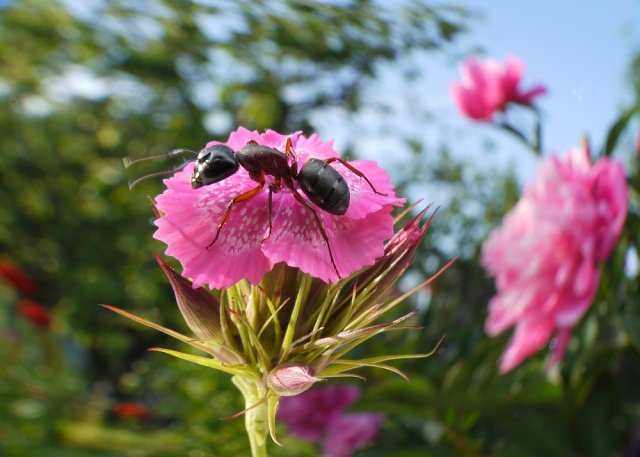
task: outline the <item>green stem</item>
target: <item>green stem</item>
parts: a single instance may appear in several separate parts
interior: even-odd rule
[[[245,413],[245,425],[250,443],[252,457],[267,457],[267,446],[268,424],[267,404],[265,401],[265,392],[264,388],[260,383],[250,379],[238,376],[233,376],[232,381],[244,396],[246,412]],[[257,404],[259,406],[252,407]]]

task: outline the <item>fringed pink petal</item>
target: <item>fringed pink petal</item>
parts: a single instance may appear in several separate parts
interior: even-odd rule
[[[293,145],[295,154],[298,160],[299,169],[309,157],[313,157],[321,159],[326,159],[340,156],[334,149],[332,140],[324,142],[317,134],[313,134],[308,137],[302,135],[298,136]]]
[[[177,258],[184,267],[183,275],[192,278],[194,287],[206,284],[213,288],[227,287],[244,278],[256,284],[276,262],[285,262],[327,282],[339,279],[329,255],[329,249],[310,210],[294,198],[291,188],[274,188],[271,221],[274,228],[269,237],[268,197],[274,177],[266,176],[266,184],[258,194],[247,201],[235,204],[215,243],[212,243],[227,206],[233,198],[259,186],[243,168],[224,180],[193,190],[190,181],[193,164],[189,165],[166,181],[167,190],[156,199],[158,210],[163,214],[156,222],[158,229],[154,236],[168,245],[166,253]],[[400,205],[404,200],[396,197],[388,175],[372,161],[357,161],[352,164],[369,179],[379,193],[375,193],[367,181],[337,161],[331,164],[347,181],[351,195],[350,205],[345,216],[335,216],[310,203],[320,218],[320,225],[326,232],[340,275],[344,277],[365,266],[373,264],[377,257],[383,255],[384,242],[393,235],[393,221],[390,212],[393,205]],[[310,157],[323,159],[338,157],[331,142],[323,142],[316,134],[305,138],[301,132],[283,135],[271,130],[261,133],[242,128],[230,134],[226,145],[237,151],[251,141],[286,152],[290,140],[291,151],[298,163],[299,170]],[[221,143],[211,141],[207,146]]]
[[[261,135],[257,131],[253,131],[249,130],[244,127],[239,127],[238,129],[230,134],[228,139],[226,143],[223,143],[235,151],[240,149],[245,146],[248,142],[253,141],[260,143],[260,139]],[[221,144],[218,142],[210,142],[206,145],[208,147],[214,144]]]
[[[377,192],[376,193],[363,177],[360,177],[343,165],[337,162],[331,164],[340,174],[344,178],[348,185],[351,197],[351,202],[345,216],[352,219],[360,219],[389,205],[400,206],[406,200],[395,197],[394,186],[390,183],[390,179],[386,172],[382,169],[373,161],[364,161],[358,160],[347,162],[367,177]]]
[[[241,171],[226,180],[194,190],[190,185],[190,175],[194,165],[188,165],[185,169],[165,181],[168,189],[156,198],[156,206],[164,215],[154,222],[158,228],[153,237],[168,244],[166,254],[177,258],[184,267],[183,276],[192,278],[196,288],[206,284],[213,288],[227,287],[244,278],[256,284],[273,265],[260,250],[260,242],[268,227],[266,195],[260,194],[253,199],[239,204],[234,207],[215,244],[207,249],[213,240],[227,205],[234,197],[256,186],[256,183],[249,179],[246,173]]]
[[[284,205],[274,217],[273,231],[271,237],[263,243],[262,251],[275,263],[284,262],[290,266],[299,267],[302,271],[327,282],[333,282],[339,279],[332,265],[327,245],[310,210],[296,202],[292,205]],[[384,253],[383,242],[393,236],[393,218],[391,214],[391,205],[357,220],[342,216],[335,216],[316,209],[328,238],[337,268],[343,278],[365,266],[370,265]]]

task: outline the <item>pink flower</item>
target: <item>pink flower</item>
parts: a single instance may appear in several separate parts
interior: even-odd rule
[[[587,146],[571,150],[565,157],[550,156],[541,164],[535,181],[525,189],[521,199],[505,218],[501,226],[493,232],[483,245],[482,263],[496,281],[497,294],[489,303],[489,316],[485,325],[486,331],[493,336],[514,325],[516,329],[501,360],[501,371],[506,372],[546,345],[555,331],[557,338],[551,360],[552,364],[559,362],[563,357],[573,325],[585,314],[595,297],[599,280],[598,262],[605,260],[612,250],[621,232],[627,212],[628,198],[624,169],[621,163],[604,157],[591,165]]]
[[[332,421],[340,415],[343,410],[357,401],[360,395],[360,390],[356,386],[338,385],[312,390],[296,396],[282,398],[279,405],[278,418],[285,424],[292,435],[310,441],[317,441],[326,434]]]
[[[365,446],[373,441],[378,434],[380,426],[384,418],[383,414],[362,413],[357,414],[344,414],[339,416],[332,421],[327,431],[327,435],[323,441],[323,455],[326,457],[348,457],[356,450]]]
[[[305,392],[297,396],[281,398],[278,417],[287,427],[291,434],[311,442],[321,440],[324,457],[348,457],[356,450],[370,443],[377,435],[384,416],[380,414],[365,413],[345,414],[343,411],[357,400],[360,394],[359,388],[353,386],[337,385]]]
[[[401,204],[404,200],[396,198],[387,174],[372,161],[349,162],[368,178],[378,193],[374,192],[367,182],[336,161],[331,164],[346,181],[350,192],[350,203],[344,216],[336,216],[314,206],[328,239],[334,257],[336,269],[332,264],[328,247],[311,212],[296,199],[287,187],[273,194],[271,235],[265,239],[269,228],[268,205],[269,186],[274,183],[271,176],[266,177],[266,185],[255,197],[234,206],[215,243],[211,245],[226,208],[232,198],[258,186],[244,168],[216,183],[193,189],[191,183],[194,164],[190,163],[184,169],[165,181],[167,188],[156,200],[156,207],[163,214],[155,223],[158,228],[153,237],[168,244],[166,253],[178,259],[184,267],[183,275],[193,278],[193,288],[207,283],[211,288],[229,287],[244,278],[255,284],[279,261],[327,282],[338,280],[337,269],[343,278],[372,263],[385,252],[383,243],[393,235],[392,206]],[[306,137],[299,132],[285,136],[270,130],[262,134],[242,128],[230,135],[225,145],[237,152],[250,141],[284,151],[286,142],[290,138],[299,169],[310,158],[326,159],[338,156],[330,142],[323,142],[316,134]],[[206,147],[221,143],[209,142]]]
[[[522,90],[519,86],[525,64],[518,57],[508,57],[504,65],[493,60],[481,61],[471,56],[461,67],[462,77],[462,83],[453,83],[450,87],[451,94],[463,114],[474,120],[491,121],[496,111],[503,111],[509,103],[513,103],[531,106],[537,97],[546,93],[546,88],[541,85],[537,85],[527,90]]]

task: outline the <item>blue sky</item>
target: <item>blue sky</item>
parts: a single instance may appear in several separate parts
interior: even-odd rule
[[[511,53],[521,56],[527,63],[527,81],[544,81],[551,92],[541,103],[547,118],[547,143],[550,147],[564,149],[587,131],[597,145],[601,142],[605,131],[620,109],[628,105],[629,97],[626,71],[633,53],[640,50],[640,0],[563,0],[555,1],[465,0],[462,4],[485,11],[485,19],[475,27],[471,37],[486,48],[488,54],[501,58]]]
[[[530,180],[535,169],[535,159],[515,141],[490,127],[461,118],[450,97],[448,88],[451,82],[459,78],[458,62],[468,50],[477,47],[483,49],[485,56],[501,60],[510,55],[520,56],[526,63],[524,86],[544,82],[550,93],[539,101],[545,118],[545,151],[562,152],[577,144],[586,133],[595,147],[600,147],[609,126],[620,112],[630,101],[627,77],[628,66],[634,52],[640,52],[640,0],[634,0],[484,0],[460,0],[456,3],[480,13],[470,25],[470,30],[453,53],[418,56],[425,75],[408,87],[393,68],[385,72],[379,82],[370,88],[370,98],[392,107],[390,113],[380,122],[380,111],[373,108],[352,118],[338,111],[325,113],[314,124],[322,136],[335,139],[338,151],[351,143],[361,155],[384,161],[393,155],[396,163],[408,156],[399,150],[396,140],[384,130],[401,131],[405,136],[422,137],[434,152],[439,143],[447,143],[456,154],[477,159],[484,166],[501,168],[515,166],[521,181]]]

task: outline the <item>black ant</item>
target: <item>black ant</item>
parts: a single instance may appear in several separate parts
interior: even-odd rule
[[[193,189],[219,182],[236,173],[241,165],[249,174],[250,178],[258,184],[256,187],[234,197],[228,204],[216,231],[214,240],[207,246],[207,250],[216,243],[222,228],[226,223],[234,205],[250,200],[259,194],[265,186],[267,174],[273,178],[273,182],[269,185],[268,204],[269,229],[262,241],[266,240],[271,236],[272,226],[272,194],[280,191],[284,188],[289,189],[296,200],[311,211],[323,239],[327,245],[332,265],[339,278],[342,278],[336,265],[328,237],[314,206],[334,215],[345,215],[350,203],[350,194],[348,186],[343,177],[329,164],[337,161],[359,177],[364,179],[376,194],[386,196],[378,191],[364,174],[348,163],[336,157],[325,159],[309,158],[299,171],[296,158],[292,150],[292,145],[290,137],[286,143],[284,153],[274,148],[261,145],[252,140],[236,152],[227,146],[220,144],[203,149],[197,155],[191,179],[191,184]],[[151,176],[170,173],[184,167],[184,164],[175,169],[142,177],[130,184],[131,187],[141,180]],[[166,155],[174,155],[194,151],[182,150],[175,150]],[[143,158],[134,161],[125,159],[125,166],[129,166]],[[301,195],[299,189],[309,198],[310,202]]]

